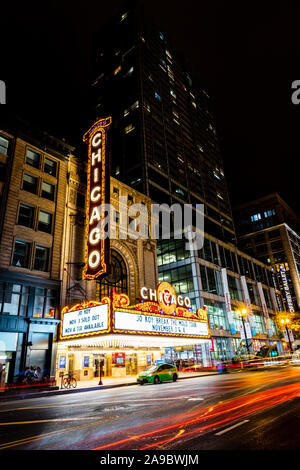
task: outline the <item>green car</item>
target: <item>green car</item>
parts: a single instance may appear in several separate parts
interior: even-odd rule
[[[165,363],[165,364],[152,365],[147,368],[143,371],[137,375],[137,382],[141,384],[148,383],[156,384],[161,383],[167,381],[171,381],[175,382],[178,377],[178,372],[176,366],[169,364]]]

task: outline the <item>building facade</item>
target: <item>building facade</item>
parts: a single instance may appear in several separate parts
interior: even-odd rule
[[[276,271],[280,288],[282,293],[283,303],[281,309],[291,312],[299,311],[300,299],[300,218],[277,193],[274,193],[242,205],[236,207],[234,211],[236,220],[239,247],[244,251],[255,257],[270,266]]]
[[[20,120],[7,121],[0,131],[1,199],[0,228],[0,341],[1,361],[6,365],[6,382],[13,383],[30,367],[39,368],[42,377],[53,376],[55,372],[55,336],[59,322],[62,269],[61,250],[64,226],[67,177],[69,152],[73,149],[65,143],[33,128]]]
[[[62,250],[64,267],[61,298],[62,305],[72,306],[80,303],[92,301],[99,302],[103,298],[112,296],[112,292],[117,295],[124,294],[128,296],[130,304],[134,305],[140,301],[140,288],[144,286],[155,290],[158,282],[158,275],[156,251],[156,240],[127,238],[123,240],[120,236],[120,214],[125,208],[126,212],[132,204],[143,204],[149,212],[151,202],[149,198],[114,178],[110,178],[110,201],[115,210],[111,223],[111,228],[115,234],[115,238],[110,240],[111,268],[109,274],[99,279],[92,280],[83,278],[83,271],[86,260],[85,255],[86,237],[85,230],[86,220],[85,201],[86,197],[87,163],[72,155],[69,161],[69,175],[67,191],[67,200],[65,232],[64,237],[65,242]],[[110,335],[105,336],[99,335],[74,339],[58,341],[58,346],[56,362],[56,377],[59,382],[59,374],[63,372],[74,374],[78,380],[91,380],[99,376],[99,364],[103,360],[104,374],[110,376],[118,376],[135,374],[147,365],[148,356],[152,361],[161,359],[162,350],[157,341],[151,343],[141,336],[133,339]],[[124,364],[119,365],[114,361],[119,357],[124,357]],[[128,216],[128,224],[131,222]]]
[[[96,35],[94,50],[94,75],[91,87],[92,116],[96,118],[110,113],[113,117],[112,174],[118,179],[148,195],[154,202],[171,204],[204,204],[204,220],[205,242],[203,249],[194,251],[187,248],[184,240],[158,240],[157,245],[159,280],[171,282],[177,293],[184,293],[190,296],[196,309],[207,305],[213,339],[212,347],[198,353],[191,344],[189,348],[167,351],[171,356],[185,359],[193,357],[204,363],[218,358],[230,359],[244,349],[240,331],[241,321],[236,318],[234,311],[242,304],[247,304],[253,313],[251,343],[255,352],[264,344],[271,345],[272,341],[278,342],[278,349],[282,351],[281,336],[274,321],[276,311],[281,309],[281,299],[276,277],[270,268],[237,249],[231,208],[221,154],[208,93],[200,87],[195,73],[185,59],[173,49],[167,34],[158,27],[138,2],[128,2],[127,6]]]

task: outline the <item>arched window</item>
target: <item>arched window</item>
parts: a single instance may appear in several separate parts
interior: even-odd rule
[[[97,299],[100,299],[105,296],[109,296],[112,288],[116,288],[115,289],[117,293],[123,293],[127,294],[128,285],[127,284],[127,271],[125,263],[123,258],[116,250],[111,250],[111,272],[99,280],[97,282]]]

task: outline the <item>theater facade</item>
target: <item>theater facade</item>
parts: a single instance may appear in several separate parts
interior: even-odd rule
[[[89,301],[80,303],[71,307],[67,306],[63,308],[62,313],[57,353],[58,375],[66,370],[74,374],[77,380],[89,380],[99,376],[99,368],[102,361],[104,376],[121,377],[138,373],[148,365],[165,359],[166,348],[191,346],[205,349],[210,340],[210,334],[206,310],[198,309],[195,313],[191,308],[190,298],[176,295],[174,288],[168,282],[161,282],[155,290],[143,286],[140,290],[140,301],[132,306],[129,297],[125,294],[117,294],[113,287],[110,296],[104,297],[99,301]]]

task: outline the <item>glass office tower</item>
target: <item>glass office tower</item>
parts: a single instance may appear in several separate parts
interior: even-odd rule
[[[126,7],[100,31],[95,36],[93,56],[94,66],[91,88],[91,121],[111,114],[113,123],[111,161],[112,176],[150,197],[155,203],[204,204],[205,216],[205,241],[203,249],[194,252],[185,248],[185,240],[158,241],[157,247],[159,279],[171,282],[178,293],[186,293],[193,301],[194,307],[207,307],[212,333],[212,347],[210,351],[197,351],[192,345],[190,350],[169,352],[172,358],[192,358],[205,364],[215,359],[230,359],[243,349],[241,323],[234,311],[246,302],[252,314],[252,348],[257,351],[264,345],[278,344],[278,351],[282,350],[281,338],[275,322],[275,312],[281,308],[281,299],[276,279],[271,268],[237,250],[231,209],[220,150],[208,94],[201,87],[195,73],[184,58],[174,50],[166,33],[158,27],[139,3],[130,1]]]

